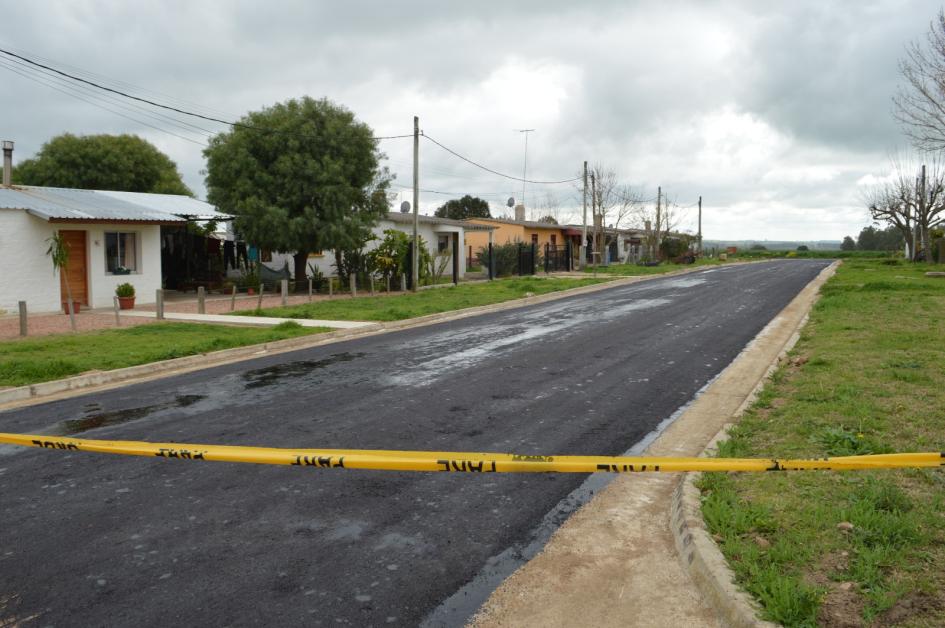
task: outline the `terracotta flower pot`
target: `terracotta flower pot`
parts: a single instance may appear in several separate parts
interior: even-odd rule
[[[76,315],[80,312],[81,302],[73,300],[73,311]],[[68,300],[62,302],[63,311],[65,314],[69,314]]]
[[[128,310],[133,309],[135,300],[135,296],[128,297],[118,297],[119,307],[120,310]]]
[[[255,291],[254,288],[247,288],[247,294],[250,296],[255,295]]]

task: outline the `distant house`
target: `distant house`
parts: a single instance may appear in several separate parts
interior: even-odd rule
[[[51,260],[46,254],[49,237],[58,231],[63,237],[69,250],[68,279],[74,300],[91,307],[110,307],[116,285],[127,282],[135,286],[138,303],[153,303],[156,290],[162,287],[162,228],[183,228],[188,221],[226,219],[211,205],[189,197],[172,195],[72,189],[17,185],[0,187],[0,248],[6,268],[0,275],[0,309],[15,310],[19,301],[26,301],[29,309],[35,312],[59,310],[67,298],[63,278],[53,272]]]
[[[498,245],[520,242],[526,244],[533,243],[540,247],[547,245],[556,246],[563,246],[569,240],[575,237],[574,244],[579,247],[580,241],[580,231],[575,231],[567,227],[552,223],[498,218],[470,218],[463,222],[473,225],[493,227],[493,244]],[[483,233],[475,232],[468,235],[467,242],[467,255],[474,257],[480,248],[486,247],[489,242],[488,232]]]
[[[468,222],[421,215],[418,218],[418,232],[432,255],[450,252],[450,258],[443,273],[448,276],[453,274],[455,261],[456,278],[460,280],[465,274],[467,261],[464,252],[466,239],[475,234],[488,234],[494,227],[479,225],[473,225]],[[388,212],[386,216],[371,230],[377,238],[366,245],[366,251],[374,250],[384,237],[384,230],[398,230],[412,235],[413,223],[413,213]],[[309,254],[309,264],[326,276],[337,276],[334,251],[327,250]],[[279,270],[287,265],[290,271],[295,270],[291,252],[272,253],[270,261],[263,263],[272,270]]]

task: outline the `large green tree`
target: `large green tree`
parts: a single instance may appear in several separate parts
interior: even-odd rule
[[[209,201],[225,212],[235,215],[235,228],[247,239],[262,247],[294,254],[295,278],[305,278],[307,254],[327,249],[339,251],[359,249],[370,236],[370,230],[389,210],[386,191],[391,178],[387,168],[380,165],[383,156],[369,126],[358,121],[350,111],[325,99],[305,98],[287,101],[246,115],[229,131],[212,138],[204,153],[207,159],[206,181]]]
[[[461,198],[449,200],[435,211],[435,216],[442,218],[458,220],[463,220],[469,218],[491,218],[488,202],[480,198],[471,196],[467,194]]]
[[[78,136],[67,133],[56,137],[45,143],[37,155],[18,164],[12,174],[15,184],[70,188],[193,195],[182,181],[176,165],[171,159],[146,140],[134,135],[96,135]]]

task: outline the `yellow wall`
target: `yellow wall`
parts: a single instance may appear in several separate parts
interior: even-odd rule
[[[559,247],[565,243],[565,239],[560,228],[556,226],[542,227],[533,227],[520,224],[484,219],[470,219],[466,222],[496,227],[493,233],[493,241],[496,246],[509,243],[520,242],[527,244],[531,243],[533,234],[538,234],[538,246],[542,247],[551,242],[551,234],[556,235],[556,243]],[[472,246],[473,257],[481,247],[487,247],[489,242],[489,232],[467,231],[466,235],[467,255],[469,246]]]

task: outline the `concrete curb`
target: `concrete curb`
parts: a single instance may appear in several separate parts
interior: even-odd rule
[[[378,323],[363,327],[347,329],[260,344],[222,350],[106,371],[95,371],[59,380],[0,390],[0,410],[43,402],[55,398],[64,398],[116,386],[151,380],[209,367],[359,338],[399,330],[462,319],[487,313],[509,310],[646,281],[702,271],[712,267],[699,266],[661,274],[618,278],[601,283],[493,304],[439,313],[398,321]],[[720,268],[759,262],[724,263]]]
[[[670,525],[678,555],[703,596],[715,608],[724,625],[740,628],[776,628],[778,624],[758,619],[760,608],[753,598],[735,584],[735,577],[720,549],[710,535],[701,513],[701,493],[696,484],[702,473],[686,473],[679,480],[672,496]],[[719,443],[727,439],[728,430],[755,400],[782,360],[796,343],[809,317],[806,313],[797,324],[792,334],[752,390],[733,415],[732,422],[727,423],[711,440],[700,456],[707,456],[715,453]],[[819,289],[836,271],[839,261],[826,268],[816,279],[817,294],[811,302],[811,308],[819,297]]]

